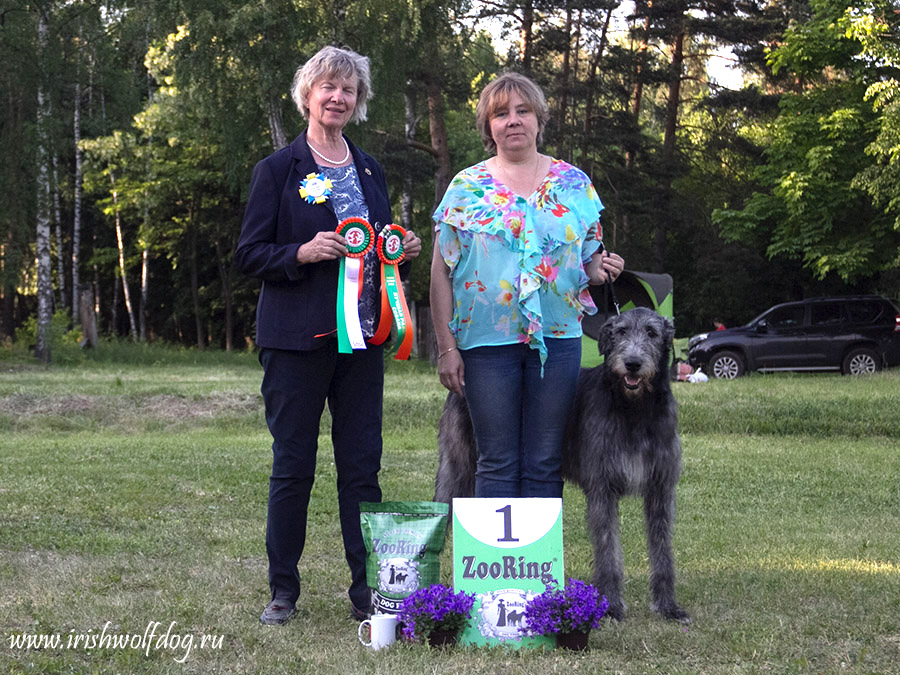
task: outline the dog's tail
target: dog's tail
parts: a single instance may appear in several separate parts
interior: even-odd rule
[[[465,399],[451,392],[447,397],[439,423],[438,440],[439,462],[435,483],[434,501],[452,504],[453,497],[469,497],[474,495],[475,474],[477,459],[474,432]]]

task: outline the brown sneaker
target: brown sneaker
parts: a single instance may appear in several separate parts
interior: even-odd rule
[[[265,625],[280,625],[286,623],[295,613],[295,605],[275,599],[268,604],[260,617],[261,623]]]

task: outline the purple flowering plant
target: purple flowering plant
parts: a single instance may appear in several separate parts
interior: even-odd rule
[[[527,601],[524,612],[525,624],[520,630],[527,635],[548,635],[575,632],[585,632],[598,627],[609,606],[607,599],[593,586],[582,581],[570,578],[563,589],[555,582],[548,583],[544,592]]]
[[[434,584],[425,588],[421,588],[405,598],[400,607],[399,618],[403,626],[402,630],[404,637],[410,640],[426,638],[435,630],[445,630],[455,632],[463,628],[469,618],[476,595],[463,592],[454,593],[452,588],[439,584]]]

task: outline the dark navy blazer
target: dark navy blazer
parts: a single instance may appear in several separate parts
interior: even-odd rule
[[[323,204],[310,203],[299,195],[300,182],[309,174],[318,172],[317,165],[308,147],[305,130],[288,146],[259,161],[254,170],[240,236],[234,258],[236,266],[242,273],[262,280],[257,310],[256,341],[259,346],[279,349],[302,350],[316,349],[335,334],[339,260],[324,261],[303,265],[296,263],[296,254],[301,245],[313,239],[318,232],[335,230],[338,222],[330,199]],[[348,141],[368,208],[370,222],[381,227],[391,222],[390,206],[385,176],[381,165]],[[409,263],[401,265],[402,276],[407,276]],[[376,283],[380,284],[380,274],[375,274]]]

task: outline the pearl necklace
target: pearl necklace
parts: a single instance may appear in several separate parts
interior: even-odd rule
[[[346,140],[342,137],[346,152],[343,158],[339,160],[334,160],[327,157],[320,152],[308,141],[307,143],[309,148],[320,158],[331,164],[338,165],[344,164],[350,156],[350,150]]]

